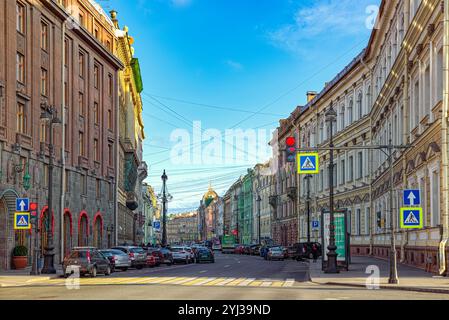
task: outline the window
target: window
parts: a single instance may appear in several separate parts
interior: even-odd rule
[[[429,115],[430,117],[431,111],[431,97],[430,92],[431,88],[430,81],[430,66],[428,66],[425,71],[424,78],[424,115]]]
[[[112,144],[108,144],[108,152],[109,166],[112,167],[113,165],[113,161],[114,157],[113,148]]]
[[[99,149],[98,140],[96,139],[94,139],[94,159],[95,161],[99,161],[100,156],[99,155]]]
[[[94,37],[98,40],[100,40],[100,34],[99,29],[95,24],[94,29]]]
[[[345,160],[342,160],[341,163],[341,169],[340,184],[344,184],[345,182]]]
[[[436,84],[436,92],[437,102],[441,101],[443,97],[443,49],[442,49],[438,52],[437,57],[436,68],[437,68],[436,72],[437,76]]]
[[[369,222],[370,218],[370,209],[368,206],[366,209],[365,207],[365,212],[364,227],[364,231],[365,235],[369,235],[370,233],[370,226]]]
[[[432,218],[431,225],[433,227],[437,227],[440,223],[440,211],[439,206],[440,208],[439,200],[440,202],[439,195],[440,192],[439,187],[439,175],[437,171],[432,172],[432,187],[431,185],[432,191],[432,196],[431,194],[432,200],[431,208],[432,212],[431,217]]]
[[[18,103],[17,106],[17,132],[22,134],[26,134],[27,130],[27,117],[25,108],[25,104],[21,103]]]
[[[48,49],[48,26],[45,22],[41,22],[41,49],[45,50],[46,52]]]
[[[97,102],[95,102],[94,105],[94,120],[97,125],[99,122],[99,106]]]
[[[108,79],[108,91],[109,97],[112,97],[113,95],[113,78],[111,74],[109,74]]]
[[[349,103],[348,112],[348,124],[351,125],[353,121],[353,100],[351,99]]]
[[[361,209],[356,209],[356,215],[355,220],[356,224],[355,228],[356,227],[355,233],[356,235],[360,235],[361,233]]]
[[[79,12],[78,20],[80,25],[84,27],[85,27],[85,19],[84,14],[83,12]]]
[[[108,129],[112,130],[113,126],[112,112],[113,111],[109,109],[108,112]]]
[[[361,92],[359,92],[358,97],[357,103],[358,113],[358,119],[361,119],[363,116],[363,97]]]
[[[78,102],[79,110],[79,114],[83,116],[85,115],[84,104],[84,94],[81,92],[79,92]]]
[[[101,195],[101,186],[100,179],[96,179],[96,198],[99,199],[100,199]]]
[[[23,33],[25,33],[25,7],[23,4],[19,3],[18,2],[16,7],[17,25],[17,31]]]
[[[41,95],[46,96],[48,96],[48,74],[47,70],[46,70],[42,68],[41,71]]]
[[[108,188],[109,198],[108,196],[109,201],[113,201],[113,197],[114,193],[113,185],[109,182],[108,183]]]
[[[414,113],[412,129],[416,127],[419,123],[419,80],[417,80],[414,85],[414,97],[413,101]]]
[[[94,68],[94,86],[97,90],[99,87],[99,69],[97,65],[95,65]]]
[[[362,178],[363,176],[363,154],[364,153],[360,152],[358,154],[358,179]]]
[[[21,53],[17,53],[16,69],[16,73],[17,81],[23,84],[24,82],[25,84],[25,58]]]
[[[85,174],[81,174],[80,178],[81,182],[81,189],[82,187],[81,192],[84,195],[88,194],[87,193],[87,179]]]
[[[45,143],[47,140],[47,125],[43,122],[41,122],[40,125],[39,140],[41,143]]]
[[[48,188],[49,184],[49,168],[47,164],[44,164],[43,171],[44,171],[43,174],[43,182],[44,188]]]
[[[348,170],[349,172],[348,181],[352,181],[354,178],[354,161],[353,156],[350,156],[349,159],[349,166]]]
[[[82,78],[84,78],[85,70],[85,57],[83,53],[81,51],[79,54],[79,76]]]
[[[79,155],[81,156],[85,156],[85,149],[84,134],[83,132],[79,132]]]
[[[70,184],[70,180],[69,182],[70,175],[68,170],[65,170],[65,179],[64,190],[66,193],[70,191],[69,188]]]

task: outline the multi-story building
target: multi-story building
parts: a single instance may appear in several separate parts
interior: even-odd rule
[[[13,230],[13,218],[16,197],[27,197],[40,205],[40,251],[45,250],[48,231],[54,233],[55,262],[61,261],[74,245],[106,247],[116,242],[116,219],[115,194],[118,172],[116,155],[118,144],[117,112],[118,108],[118,71],[124,65],[113,55],[117,44],[114,25],[109,18],[94,1],[20,1],[2,0],[0,14],[0,115],[0,221],[0,269],[9,269],[11,253],[15,245],[24,245],[31,249],[31,233]],[[50,142],[49,123],[41,122],[40,115],[50,106],[56,110],[60,125],[53,125],[55,167],[52,178],[53,203],[51,216],[48,211],[47,203]]]
[[[268,163],[256,165],[254,169],[253,190],[254,199],[253,206],[254,211],[253,216],[253,241],[257,243],[259,239],[264,240],[271,239],[271,207],[269,203],[269,199],[272,193],[273,177],[269,161]]]
[[[288,137],[295,137],[298,142],[299,130],[297,125],[301,107],[297,107],[293,113],[286,119],[281,120],[279,128],[276,130],[270,143],[273,149],[273,157],[275,157],[274,165],[274,175],[273,179],[275,184],[270,197],[269,202],[272,207],[272,215],[271,224],[273,240],[280,245],[287,246],[294,244],[298,241],[298,228],[297,201],[298,197],[297,178],[297,169],[293,163],[286,163],[285,158],[285,139]]]
[[[228,235],[232,234],[231,222],[232,220],[232,207],[231,192],[228,190],[224,196],[222,201],[223,205],[223,233],[224,235]]]
[[[127,26],[122,30],[120,30],[117,18],[117,12],[111,11],[111,18],[115,27],[115,33],[118,40],[116,49],[116,53],[125,67],[119,73],[119,150],[118,154],[119,160],[118,217],[118,241],[121,245],[123,243],[132,244],[142,242],[144,234],[143,228],[144,218],[142,208],[138,206],[142,201],[142,183],[147,175],[147,167],[145,163],[142,159],[142,142],[145,137],[142,116],[142,103],[141,94],[143,87],[139,63],[138,59],[134,57],[133,38],[129,35]]]
[[[168,243],[172,244],[179,243],[177,244],[185,243],[189,243],[193,242],[198,241],[198,224],[197,226],[198,216],[197,218],[198,213],[196,212],[190,212],[173,215],[171,215],[167,221],[167,237]]]
[[[329,146],[330,130],[330,125],[325,118],[326,111],[332,106],[337,115],[336,120],[332,127],[333,142],[336,147],[362,147],[371,143],[371,134],[369,113],[371,109],[371,80],[369,71],[363,63],[364,51],[330,82],[326,86],[317,96],[313,97],[302,110],[299,120],[301,127],[300,144],[303,148],[314,147],[320,147],[325,148]],[[354,237],[354,241],[369,238],[370,194],[370,178],[368,150],[335,150],[334,155],[333,186],[335,195],[334,199],[335,207],[341,209],[346,209],[349,217],[348,230]],[[307,241],[307,231],[311,230],[311,240],[319,240],[320,233],[307,228],[308,219],[320,222],[322,210],[329,210],[329,150],[319,152],[320,162],[320,172],[316,175],[312,175],[309,182],[306,175],[300,175],[300,206],[299,217],[301,241]],[[310,217],[307,212],[307,193],[310,187]]]
[[[144,226],[143,228],[144,232],[144,236],[142,240],[143,243],[146,244],[156,245],[157,243],[156,233],[153,226],[159,211],[160,211],[160,207],[157,201],[157,196],[155,195],[153,187],[145,183],[144,182],[142,189],[142,205],[141,205],[144,217]]]
[[[252,169],[248,169],[248,173],[240,179],[242,182],[240,192],[238,196],[239,230],[241,244],[251,244],[254,238],[253,231],[253,177],[254,173]]]
[[[198,210],[198,223],[197,227],[199,231],[200,240],[212,240],[216,235],[215,229],[217,225],[217,220],[218,208],[216,204],[219,198],[218,194],[212,189],[211,185],[208,190],[204,195],[200,203]]]

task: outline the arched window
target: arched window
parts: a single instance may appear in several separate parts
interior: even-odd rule
[[[71,253],[72,243],[72,217],[69,211],[66,211],[64,215],[64,222],[63,220],[64,228],[64,255],[66,256]]]
[[[361,91],[359,91],[357,101],[358,117],[358,119],[360,119],[362,118],[364,114],[363,113],[363,96]]]
[[[351,125],[353,121],[353,101],[351,97],[348,108],[348,125]]]
[[[88,246],[88,236],[89,232],[88,225],[88,218],[86,212],[82,212],[79,219],[78,242],[78,246],[82,247],[83,246]]]

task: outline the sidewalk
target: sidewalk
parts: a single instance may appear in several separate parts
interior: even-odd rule
[[[396,285],[388,284],[389,270],[389,262],[384,260],[371,257],[352,257],[352,263],[349,268],[349,271],[342,271],[338,274],[326,274],[321,269],[321,259],[314,263],[310,260],[309,269],[310,277],[312,283],[320,284],[359,287],[366,288],[366,283],[371,273],[365,273],[368,266],[372,265],[380,267],[380,280],[379,284],[381,289],[389,289],[449,294],[449,278],[434,276],[422,270],[404,265],[398,263],[398,272],[399,284]]]
[[[0,287],[7,286],[12,284],[19,285],[26,285],[35,282],[39,282],[48,280],[53,279],[60,278],[62,274],[62,267],[58,265],[55,267],[57,273],[52,275],[38,275],[34,276],[30,275],[31,267],[26,268],[21,270],[14,270],[0,271]]]

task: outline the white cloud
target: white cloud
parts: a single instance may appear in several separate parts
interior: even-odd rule
[[[317,37],[327,38],[326,37],[338,38],[352,35],[356,35],[366,31],[366,21],[369,17],[366,8],[370,5],[375,4],[376,0],[316,0],[312,5],[305,7],[300,7],[294,14],[292,23],[283,25],[276,30],[268,32],[268,38],[272,44],[286,50],[296,52],[300,51],[307,41]]]

